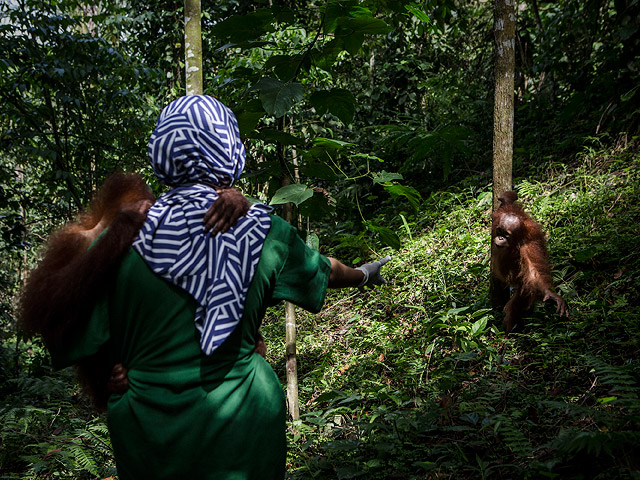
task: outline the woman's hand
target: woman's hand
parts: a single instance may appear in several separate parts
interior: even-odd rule
[[[121,364],[116,364],[113,368],[109,379],[107,383],[107,390],[108,394],[125,394],[129,387],[128,374],[128,370]]]

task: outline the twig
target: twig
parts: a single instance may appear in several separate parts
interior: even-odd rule
[[[598,376],[596,376],[593,381],[591,385],[587,391],[581,396],[579,402],[578,400],[578,404],[582,405],[586,399],[588,394],[593,390],[596,385],[598,380]]]
[[[340,300],[334,303],[330,306],[323,309],[323,314],[327,312],[333,308],[334,307],[349,300],[355,296],[360,292],[356,290],[356,292],[347,297]]]

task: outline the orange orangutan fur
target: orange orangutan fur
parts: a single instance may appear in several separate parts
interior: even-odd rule
[[[20,298],[19,311],[22,328],[27,334],[41,334],[48,348],[54,350],[64,347],[64,341],[86,322],[97,299],[115,273],[120,261],[129,249],[146,217],[146,210],[133,207],[140,202],[150,205],[156,200],[142,178],[135,174],[115,173],[108,178],[93,198],[87,211],[80,214],[77,221],[69,223],[51,235],[41,260],[35,269],[30,272]],[[112,365],[104,365],[104,358],[91,358],[79,367],[81,383],[98,404],[106,402],[105,384]],[[88,248],[99,237],[94,246]],[[108,231],[101,235],[108,226]]]
[[[535,301],[553,299],[556,303],[558,312],[568,316],[568,308],[566,302],[553,291],[553,283],[544,233],[539,224],[532,219],[517,201],[517,193],[507,190],[500,199],[501,205],[492,215],[491,290],[492,300],[496,306],[504,305],[505,316],[504,320],[506,331],[510,331],[517,325],[522,324],[523,316]],[[514,294],[510,297],[510,288],[514,288]]]

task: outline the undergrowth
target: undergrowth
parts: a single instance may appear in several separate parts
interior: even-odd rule
[[[640,304],[638,294],[640,287],[640,162],[633,147],[615,149],[589,148],[571,165],[544,165],[549,175],[536,181],[519,179],[515,185],[526,208],[547,231],[556,288],[570,304],[570,319],[557,317],[553,305],[538,305],[528,318],[525,331],[504,338],[500,313],[490,309],[488,297],[490,190],[470,186],[431,195],[422,205],[418,231],[408,232],[401,250],[378,252],[394,257],[383,269],[389,284],[372,291],[330,291],[324,311],[315,316],[298,311],[298,362],[301,420],[289,425],[289,469],[291,479],[324,478],[408,479],[417,478],[543,478],[584,479],[640,478]],[[280,311],[272,311],[263,328],[270,348],[270,360],[284,382],[284,333]]]
[[[609,149],[593,145],[571,165],[551,161],[536,167],[515,185],[527,209],[547,231],[556,288],[570,305],[570,319],[557,317],[553,306],[538,305],[528,318],[525,331],[504,338],[500,313],[491,309],[488,300],[490,189],[472,180],[460,181],[458,187],[432,194],[422,202],[419,216],[402,224],[397,233],[405,236],[401,250],[376,252],[394,257],[383,269],[389,283],[373,291],[331,291],[320,315],[298,312],[298,362],[301,420],[288,426],[288,470],[290,479],[540,479],[640,479],[640,303],[638,293],[640,285],[640,160],[632,146]],[[104,418],[96,416],[79,394],[69,372],[52,372],[41,344],[4,337],[0,355],[0,478],[104,478],[116,474]],[[263,327],[269,361],[285,383],[283,307],[270,310]]]

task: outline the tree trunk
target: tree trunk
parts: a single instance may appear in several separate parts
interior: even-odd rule
[[[495,45],[496,57],[495,80],[494,127],[493,150],[493,210],[499,206],[498,198],[507,190],[512,189],[512,168],[513,146],[514,112],[514,84],[515,62],[515,0],[496,0],[495,9]]]
[[[185,0],[185,7],[184,11],[185,21],[185,73],[186,95],[198,95],[203,93],[202,56],[201,21],[201,7],[200,0]]]
[[[291,419],[295,421],[299,419],[299,408],[298,389],[296,339],[296,324],[295,305],[287,301],[285,304],[285,322],[286,326],[285,341],[286,354],[287,404],[288,411]],[[293,216],[293,205],[287,202],[284,206],[283,218],[288,222],[292,224]],[[286,186],[292,183],[285,170],[282,182],[282,186]],[[280,162],[284,162],[284,158],[281,154]]]
[[[299,406],[298,389],[297,366],[296,335],[296,320],[295,307],[292,303],[287,301],[285,304],[285,321],[286,329],[285,333],[286,361],[287,395],[287,405],[290,418],[294,421],[299,420]],[[291,224],[293,217],[293,208],[291,203],[284,204],[284,219]],[[289,177],[285,175],[282,184],[285,186],[290,184]]]
[[[515,0],[496,0],[495,7],[495,48],[496,54],[495,83],[494,124],[493,153],[493,212],[499,207],[498,198],[507,190],[512,190],[512,173],[514,114],[515,39]],[[501,293],[494,280],[493,263],[491,262],[490,300],[495,304]]]
[[[296,322],[295,307],[293,303],[286,301],[285,306],[286,336],[286,354],[287,358],[286,363],[287,387],[287,404],[290,417],[293,421],[299,420],[299,408],[298,387],[297,368],[296,345]]]

